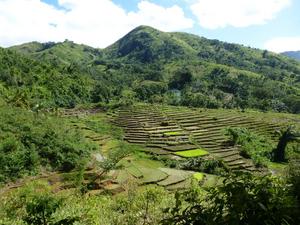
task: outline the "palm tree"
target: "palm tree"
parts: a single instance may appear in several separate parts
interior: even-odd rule
[[[300,133],[295,131],[294,127],[293,126],[289,126],[286,131],[281,131],[281,136],[280,136],[278,144],[276,148],[273,152],[274,154],[274,161],[277,162],[281,162],[285,161],[285,150],[288,143],[292,141],[300,141]]]

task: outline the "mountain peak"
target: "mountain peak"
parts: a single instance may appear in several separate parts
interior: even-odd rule
[[[171,33],[163,32],[152,27],[143,25],[138,27],[137,27],[131,31],[112,45],[105,49],[106,55],[111,58],[113,57],[122,58],[126,58],[134,61],[138,61],[142,63],[151,63],[161,59],[168,60],[176,58],[179,59],[185,58],[191,54],[195,55],[195,52],[185,43],[177,38]]]

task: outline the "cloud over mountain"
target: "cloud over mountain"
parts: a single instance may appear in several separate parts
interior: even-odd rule
[[[286,51],[296,51],[300,50],[300,36],[298,37],[278,37],[270,40],[265,43],[264,47],[267,49],[278,53]]]
[[[65,39],[70,39],[76,42],[88,44],[95,47],[105,47],[115,41],[130,30],[139,25],[147,25],[154,26],[164,31],[181,30],[193,27],[193,20],[186,17],[182,9],[176,5],[169,7],[165,7],[143,0],[138,3],[138,11],[127,12],[127,11],[110,0],[87,0],[83,1],[77,0],[58,0],[59,8],[53,6],[38,0],[0,0],[0,30],[6,32],[1,32],[0,37],[0,46],[8,46],[34,40],[39,41],[61,41]]]

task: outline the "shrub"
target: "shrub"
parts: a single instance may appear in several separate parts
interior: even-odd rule
[[[227,176],[222,185],[215,187],[209,188],[203,197],[191,190],[186,191],[176,196],[176,206],[168,208],[165,211],[171,214],[168,218],[162,221],[162,225],[167,225],[171,224],[178,225],[215,225],[232,224],[255,225],[284,224],[294,225],[299,224],[298,208],[296,203],[293,198],[289,185],[282,180],[269,176],[255,176],[248,173],[246,174],[232,174]]]
[[[272,152],[274,148],[274,143],[265,137],[261,135],[258,135],[252,132],[245,128],[236,127],[230,127],[225,130],[225,134],[228,136],[230,141],[235,145],[241,145],[240,154],[244,157],[253,159],[254,162],[256,166],[265,166],[268,161],[272,158]]]
[[[228,170],[227,166],[221,161],[217,159],[213,158],[204,158],[206,159],[199,157],[195,158],[189,159],[181,163],[179,166],[181,169],[198,171],[201,172],[203,172],[211,174],[220,174]]]
[[[47,184],[42,182],[34,182],[19,189],[14,193],[7,198],[3,198],[4,202],[1,206],[0,214],[3,218],[0,218],[0,224],[17,224],[40,225],[70,225],[74,224],[74,222],[79,220],[79,218],[73,211],[73,215],[67,215],[57,216],[60,210],[65,207],[67,198],[59,196],[51,192],[51,190]],[[3,222],[7,220],[7,223]]]
[[[33,174],[38,172],[40,166],[53,170],[69,171],[77,166],[82,160],[88,156],[94,145],[89,144],[78,131],[70,129],[64,119],[50,116],[39,115],[24,110],[11,107],[2,107],[0,110],[0,170],[0,182],[4,182],[16,179],[25,175]]]

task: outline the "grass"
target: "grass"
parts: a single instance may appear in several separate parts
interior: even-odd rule
[[[168,176],[167,174],[162,171],[158,169],[146,168],[139,168],[143,175],[143,178],[139,180],[144,184],[149,183],[155,183],[163,180],[167,178]]]
[[[276,174],[284,174],[288,165],[287,163],[282,163],[268,162],[267,165],[268,169],[272,171]]]
[[[185,189],[191,187],[192,183],[192,179],[190,178],[187,179],[181,182],[174,184],[166,186],[167,191],[168,190],[172,190]]]
[[[133,165],[130,166],[125,169],[133,176],[137,178],[142,178],[143,174],[142,173],[138,168]]]
[[[180,176],[170,176],[165,179],[157,183],[159,185],[164,187],[174,184],[184,181],[186,178],[187,180],[187,178]]]
[[[223,180],[224,179],[220,177],[215,175],[210,174],[206,174],[205,176],[204,183],[203,182],[202,187],[206,188],[215,187],[221,184],[222,184]]]
[[[128,182],[128,181],[133,179],[134,177],[126,170],[121,170],[118,175],[116,181],[121,184],[124,183]]]
[[[167,136],[175,136],[182,135],[182,132],[176,131],[172,131],[174,132],[171,131],[169,132],[165,132],[164,135]]]
[[[196,149],[194,150],[180,151],[173,153],[179,156],[190,158],[191,157],[198,157],[210,154],[208,152],[202,149]]]
[[[194,173],[193,176],[193,178],[197,180],[198,182],[203,180],[204,176],[204,174],[202,173],[196,172],[198,173]]]
[[[165,168],[160,168],[160,170],[169,175],[167,178],[162,181],[158,182],[158,185],[165,186],[167,186],[181,182],[191,177],[192,173],[188,171],[179,170],[175,169]]]

